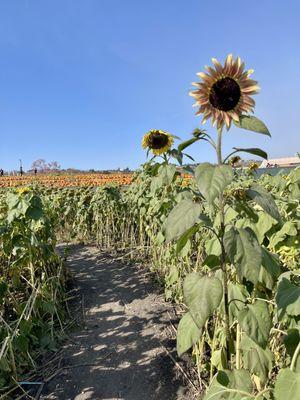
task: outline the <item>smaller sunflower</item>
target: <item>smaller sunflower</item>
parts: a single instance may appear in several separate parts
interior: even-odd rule
[[[169,133],[162,130],[152,129],[143,136],[142,145],[143,149],[149,148],[147,149],[151,150],[154,155],[159,155],[164,153],[168,151],[171,147],[174,142],[174,140],[173,136]]]
[[[250,171],[256,171],[254,170],[258,169],[259,165],[255,162],[251,162],[253,163],[250,163],[249,167],[248,167]]]

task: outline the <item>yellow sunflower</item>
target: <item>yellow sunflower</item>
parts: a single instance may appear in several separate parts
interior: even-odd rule
[[[18,188],[17,187],[16,192],[20,195],[26,194],[31,192],[31,188],[26,186],[23,186]]]
[[[227,57],[223,67],[216,58],[211,58],[215,68],[206,65],[207,73],[201,72],[197,74],[202,80],[201,82],[194,82],[193,85],[197,88],[189,93],[196,101],[194,106],[199,108],[196,115],[203,114],[203,124],[211,117],[213,125],[217,124],[217,128],[221,129],[225,124],[228,130],[231,125],[232,120],[239,121],[239,116],[244,113],[252,112],[256,102],[252,99],[251,95],[258,93],[259,87],[256,81],[249,79],[254,70],[245,70],[245,65],[238,56],[235,60],[231,53]]]
[[[168,151],[171,147],[174,142],[174,140],[173,136],[169,133],[162,130],[152,129],[143,136],[142,145],[142,146],[145,150],[147,148],[151,150],[154,155],[159,155],[164,153]]]

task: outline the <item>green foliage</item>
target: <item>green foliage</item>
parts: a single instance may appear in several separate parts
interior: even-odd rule
[[[239,122],[234,121],[234,123],[237,127],[266,135],[271,136],[271,135],[268,129],[264,123],[256,117],[247,115],[241,115],[239,121]]]

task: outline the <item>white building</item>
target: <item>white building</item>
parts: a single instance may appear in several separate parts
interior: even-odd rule
[[[259,168],[276,167],[293,167],[300,166],[300,158],[298,157],[284,157],[286,158],[282,158],[263,160]]]

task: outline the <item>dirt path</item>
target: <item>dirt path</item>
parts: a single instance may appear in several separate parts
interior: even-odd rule
[[[174,365],[161,343],[167,343],[166,327],[170,324],[167,311],[170,307],[157,292],[144,270],[139,270],[134,266],[125,265],[102,254],[94,247],[77,247],[72,248],[68,265],[74,274],[79,296],[84,299],[84,320],[82,326],[72,333],[63,350],[62,366],[70,367],[65,369],[45,386],[41,399],[78,400],[92,399],[111,400],[115,399],[134,400],[173,400],[189,399],[186,390],[175,376]],[[78,301],[77,313],[81,312],[82,308]]]

